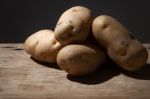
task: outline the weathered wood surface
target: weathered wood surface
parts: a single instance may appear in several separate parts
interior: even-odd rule
[[[149,54],[149,58],[147,63],[143,69],[135,73],[131,73],[124,71],[115,65],[111,63],[106,63],[95,72],[92,74],[85,77],[71,77],[64,72],[65,71],[60,70],[56,64],[51,64],[41,63],[34,60],[30,58],[30,57],[23,49],[23,45],[21,44],[0,44],[0,99],[75,99],[130,99],[150,99],[150,46],[149,44],[145,44],[148,50]]]

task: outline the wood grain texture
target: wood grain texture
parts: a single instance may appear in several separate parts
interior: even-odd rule
[[[0,44],[0,99],[150,99],[150,45],[148,44],[144,44],[146,47],[149,53],[149,58],[144,68],[139,71],[134,73],[130,73],[123,70],[114,64],[110,62],[107,62],[100,67],[93,73],[84,77],[72,77],[68,75],[63,71],[59,69],[59,67],[55,64],[42,63],[34,60],[23,50],[23,45],[21,44]]]

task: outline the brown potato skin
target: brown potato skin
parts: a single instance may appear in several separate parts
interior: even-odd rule
[[[124,69],[128,71],[134,71],[138,70],[143,67],[146,62],[148,57],[148,53],[146,49],[128,30],[115,19],[109,16],[105,15],[102,15],[95,18],[92,24],[92,29],[94,36],[101,46],[102,46],[106,49],[109,56],[114,62]]]
[[[58,52],[62,47],[62,46],[59,42],[55,40],[53,31],[46,29],[42,30],[41,30],[29,36],[26,40],[24,44],[24,48],[27,53],[29,54],[35,59],[39,61],[51,63],[55,63],[56,61],[57,54]]]
[[[91,23],[92,25],[92,16],[91,11],[87,8],[80,6],[77,6],[73,7],[65,11],[60,17],[58,21],[54,31],[55,33],[55,35],[54,35],[57,41],[59,41],[61,44],[66,45],[67,45],[71,43],[81,42],[86,40],[89,34]]]
[[[71,44],[73,45],[68,45],[61,49],[59,53],[58,54],[57,59],[57,63],[61,69],[65,71],[69,74],[73,76],[81,76],[86,75],[92,72],[105,61],[106,57],[106,55],[102,50],[101,48],[90,44]]]

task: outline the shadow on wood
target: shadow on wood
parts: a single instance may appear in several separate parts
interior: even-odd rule
[[[130,72],[124,71],[122,72],[123,74],[132,78],[144,80],[150,80],[150,64],[146,64],[143,68],[138,71],[134,72]]]
[[[102,83],[109,80],[115,76],[120,75],[118,74],[123,74],[127,76],[135,79],[150,80],[150,64],[146,64],[141,70],[134,72],[129,72],[124,70],[111,61],[109,60],[111,59],[108,60],[101,66],[95,71],[92,73],[88,75],[79,77],[68,75],[67,76],[68,79],[72,81],[84,84],[89,84],[89,85]]]
[[[121,70],[122,69],[117,66],[112,62],[111,63],[109,59],[108,61],[107,61],[95,71],[92,73],[88,75],[84,76],[78,77],[67,75],[67,78],[72,81],[81,83],[85,84],[89,84],[89,85],[102,83],[114,77],[115,76],[119,75]]]
[[[32,57],[30,57],[33,61],[41,65],[49,68],[53,68],[56,69],[61,70],[57,64],[55,63],[50,63],[42,62],[37,60]]]

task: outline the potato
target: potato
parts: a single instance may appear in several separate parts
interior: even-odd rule
[[[58,51],[62,48],[62,46],[59,42],[55,40],[53,31],[49,30],[41,30],[31,35],[27,38],[25,42],[24,47],[27,53],[28,53],[34,58],[40,61],[52,63],[56,62],[56,59]]]
[[[134,71],[138,70],[142,67],[143,67],[146,62],[148,57],[148,53],[146,49],[128,30],[115,19],[109,16],[105,15],[101,15],[94,19],[93,23],[92,24],[92,29],[94,36],[99,43],[101,45],[106,49],[109,56],[113,61],[124,69],[128,71]]]
[[[105,61],[106,57],[105,53],[102,50],[102,49],[96,46],[89,44],[71,44],[73,45],[68,45],[63,48],[62,48],[58,54],[57,59],[57,63],[61,69],[65,71],[69,74],[73,76],[80,76],[88,74],[92,72]]]
[[[57,41],[58,41],[62,44],[65,45],[76,42],[81,42],[86,40],[88,36],[90,28],[92,21],[92,16],[91,11],[87,8],[79,6],[74,6],[76,7],[73,7],[64,12],[59,19],[55,28],[54,33],[55,33],[54,35]]]

